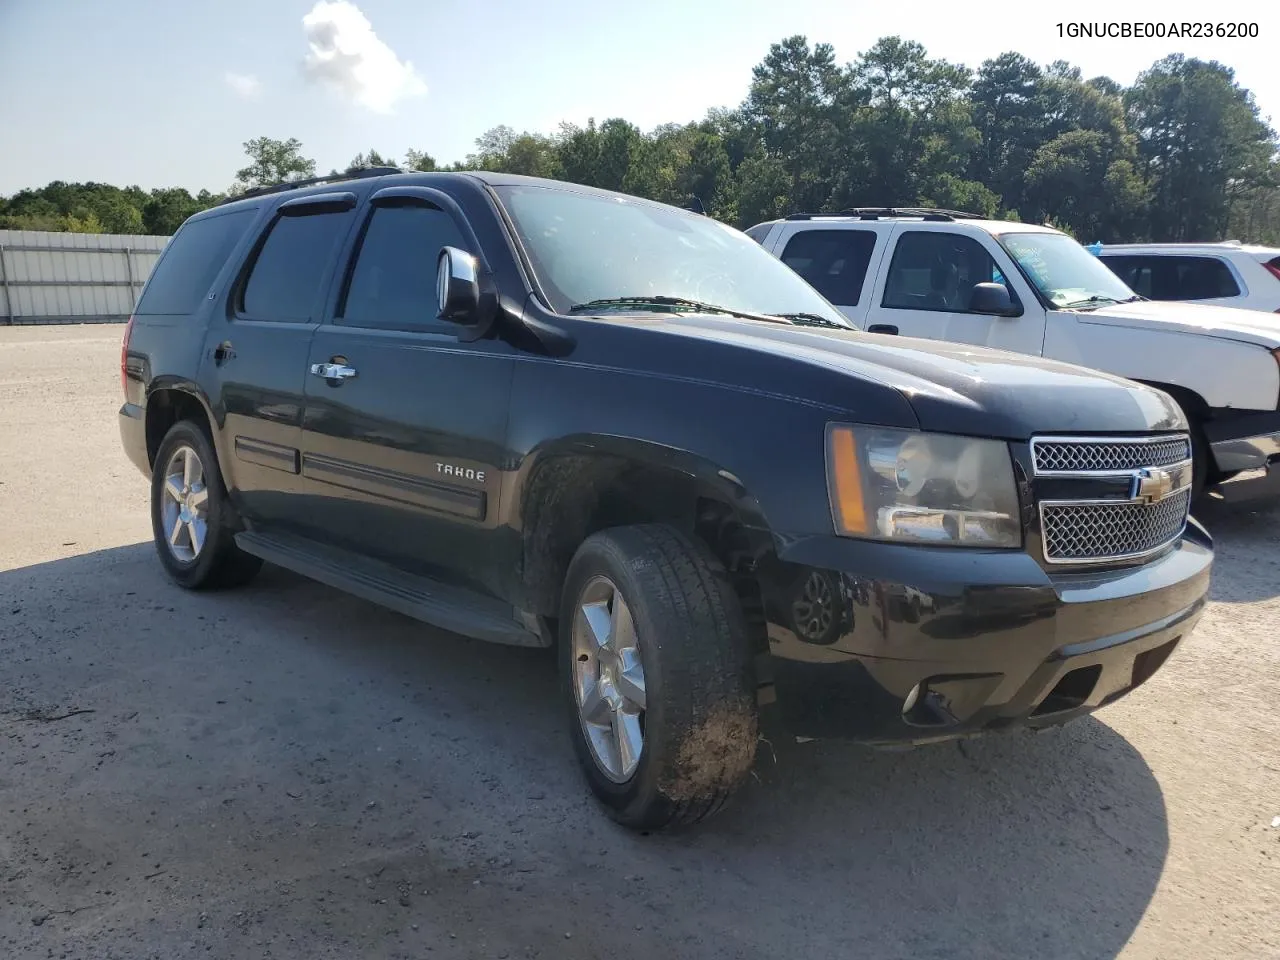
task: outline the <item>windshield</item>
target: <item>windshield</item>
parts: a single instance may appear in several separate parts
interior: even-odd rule
[[[746,313],[808,317],[847,328],[854,326],[801,277],[745,235],[710,218],[637,198],[583,193],[554,187],[511,185],[494,187],[512,220],[540,283],[558,313],[600,301],[625,298],[633,302],[600,306],[596,309],[657,309],[673,312],[697,310],[691,303]],[[658,303],[645,303],[647,297],[660,298]]]
[[[1063,234],[1043,232],[1016,232],[1001,234],[998,239],[1046,299],[1056,308],[1086,307],[1135,299],[1137,295],[1106,266],[1074,240]]]

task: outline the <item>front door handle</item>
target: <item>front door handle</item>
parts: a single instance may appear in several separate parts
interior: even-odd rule
[[[872,333],[893,335],[897,335],[899,332],[898,326],[891,324],[881,324],[872,324],[867,328],[867,332]]]
[[[310,370],[311,374],[321,377],[327,380],[342,380],[356,377],[357,371],[353,368],[342,363],[331,362],[327,363],[316,363],[311,365]]]
[[[213,357],[215,364],[219,365],[225,361],[234,357],[235,352],[231,341],[227,340],[219,344],[213,351]]]

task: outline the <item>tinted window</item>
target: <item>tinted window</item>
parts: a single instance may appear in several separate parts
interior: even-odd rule
[[[999,273],[991,257],[978,242],[968,237],[940,232],[911,231],[902,234],[894,251],[882,303],[884,307],[966,313],[974,284],[984,282],[1001,282]]]
[[[876,242],[876,233],[864,230],[813,230],[798,233],[788,242],[781,259],[835,305],[857,305]]]
[[[243,292],[241,310],[248,318],[268,320],[304,321],[310,318],[335,249],[350,224],[352,212],[280,217],[273,226],[254,263]]]
[[[765,240],[773,225],[774,224],[768,223],[759,224],[749,228],[745,232],[748,237],[760,244],[763,245]]]
[[[1228,266],[1222,260],[1212,257],[1172,256],[1108,255],[1099,258],[1137,293],[1155,300],[1197,300],[1239,296],[1240,290]]]
[[[450,215],[442,211],[418,206],[376,208],[365,232],[351,278],[342,315],[345,322],[355,325],[400,327],[435,321],[437,314],[436,271],[439,253],[443,246],[467,247],[460,230]]]
[[[256,214],[255,210],[247,209],[189,221],[182,226],[170,241],[158,263],[135,310],[135,314],[190,314],[204,300],[217,274],[232,250],[245,233]]]

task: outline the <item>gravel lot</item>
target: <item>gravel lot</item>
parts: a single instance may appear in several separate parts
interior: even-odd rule
[[[492,647],[439,632],[271,567],[249,589],[217,595],[189,595],[165,581],[150,542],[146,485],[118,447],[119,327],[0,328],[0,957],[112,958],[731,957],[1020,958],[1280,958],[1280,747],[1275,691],[1280,675],[1280,511],[1211,504],[1202,515],[1219,543],[1213,604],[1195,635],[1167,667],[1134,696],[1064,729],[886,755],[839,743],[773,744],[740,800],[721,817],[683,836],[637,837],[614,827],[589,801],[569,749],[547,653]]]

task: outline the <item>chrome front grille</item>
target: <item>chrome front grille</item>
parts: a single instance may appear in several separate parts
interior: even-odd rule
[[[1069,474],[1108,474],[1125,473],[1146,467],[1159,467],[1175,465],[1191,458],[1190,438],[1183,436],[1108,439],[1102,438],[1038,438],[1031,441],[1036,473],[1040,475]]]
[[[1191,490],[1183,490],[1154,503],[1145,504],[1128,501],[1088,502],[1047,502],[1042,505],[1042,534],[1046,558],[1059,563],[1085,563],[1134,558],[1156,551],[1180,535],[1185,525],[1191,494]]]
[[[1186,434],[1143,437],[1039,437],[1030,441],[1034,474],[1053,484],[1053,497],[1039,501],[1043,555],[1047,563],[1080,564],[1127,561],[1157,552],[1177,539],[1185,529],[1190,505],[1192,472],[1190,438]],[[1074,486],[1080,487],[1080,496],[1071,500],[1065,496]],[[1123,493],[1117,493],[1117,480],[1124,480]]]

